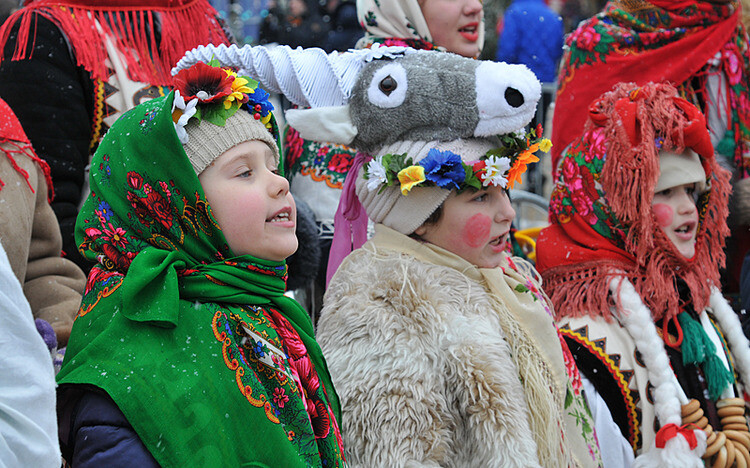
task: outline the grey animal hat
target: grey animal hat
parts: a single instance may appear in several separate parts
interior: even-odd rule
[[[262,46],[202,46],[187,52],[174,69],[173,74],[200,61],[205,62],[215,59],[227,66],[238,67],[240,72],[258,80],[268,90],[283,94],[292,102],[305,109],[288,110],[286,114],[287,122],[298,131],[303,138],[349,145],[364,153],[375,154],[381,147],[400,141],[448,141],[460,138],[485,137],[514,132],[524,127],[535,114],[537,102],[541,94],[541,86],[533,73],[524,66],[470,59],[449,53],[432,51],[419,51],[404,47],[375,45],[371,48],[327,55],[322,49],[294,49],[284,46],[268,49]]]

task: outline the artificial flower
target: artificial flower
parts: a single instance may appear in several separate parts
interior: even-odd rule
[[[191,67],[180,71],[174,77],[175,87],[187,101],[197,98],[204,103],[218,102],[233,93],[232,84],[234,77],[228,74],[221,68],[211,66],[201,62],[199,62]]]
[[[367,187],[369,191],[376,190],[381,184],[385,184],[387,181],[386,170],[383,164],[383,156],[381,155],[368,163],[366,172],[368,180],[367,183]]]
[[[465,179],[466,173],[460,156],[450,151],[441,151],[435,148],[431,148],[424,159],[419,163],[424,169],[426,179],[434,183],[441,188],[448,189],[454,188],[458,189]]]
[[[242,103],[247,102],[248,98],[247,94],[254,91],[248,86],[249,80],[244,77],[239,77],[234,71],[223,69],[227,74],[233,78],[231,85],[231,92],[224,100],[224,105],[225,109],[229,109],[235,100]]]
[[[186,103],[179,90],[176,90],[172,108],[172,117],[176,132],[179,140],[183,145],[187,143],[189,138],[185,128],[190,118],[191,118],[196,114],[197,110],[196,106],[199,100],[195,99],[191,100]]]
[[[248,94],[248,99],[249,105],[253,107],[255,111],[259,112],[262,115],[268,115],[274,108],[269,99],[270,97],[269,93],[260,88],[250,89],[250,91]]]
[[[532,153],[538,149],[538,144],[535,144],[520,153],[519,153],[512,166],[508,171],[507,180],[508,178],[507,188],[512,189],[516,181],[522,182],[521,176],[526,170],[528,164],[539,161],[539,158]]]
[[[498,157],[491,154],[485,161],[485,168],[480,178],[484,187],[493,186],[499,186],[504,188],[508,185],[508,180],[505,176],[511,167],[509,157]]]
[[[550,140],[546,138],[545,138],[541,140],[539,144],[539,148],[541,151],[546,153],[550,151],[552,144]]]
[[[398,172],[397,177],[401,185],[400,186],[402,194],[407,195],[410,190],[415,186],[425,181],[425,170],[422,166],[416,165],[412,165]]]

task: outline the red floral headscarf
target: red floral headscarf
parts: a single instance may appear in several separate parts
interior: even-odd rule
[[[538,268],[544,279],[545,289],[550,296],[560,317],[590,315],[609,317],[612,303],[608,293],[611,276],[626,276],[634,285],[655,319],[678,313],[680,299],[675,286],[678,277],[687,283],[694,308],[701,311],[708,303],[711,285],[719,285],[719,269],[724,263],[723,242],[728,233],[726,222],[730,174],[716,162],[703,115],[693,105],[677,96],[676,89],[670,85],[650,83],[642,87],[622,83],[592,103],[582,137],[575,140],[562,156],[557,181],[550,200],[550,227],[542,231],[537,244]],[[659,177],[659,151],[665,148],[680,152],[689,147],[699,155],[707,178],[707,189],[698,197],[699,225],[695,256],[689,260],[681,256],[657,223],[651,207],[656,183]]]

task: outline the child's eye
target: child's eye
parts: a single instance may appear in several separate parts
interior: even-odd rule
[[[486,200],[487,196],[488,196],[486,192],[482,193],[478,193],[472,200],[473,201],[481,202]]]
[[[672,189],[670,188],[668,188],[661,191],[657,192],[656,191],[656,195],[664,196],[667,197],[671,195],[672,193]]]
[[[252,171],[248,170],[246,170],[237,175],[237,177],[244,178],[248,178],[252,175]]]

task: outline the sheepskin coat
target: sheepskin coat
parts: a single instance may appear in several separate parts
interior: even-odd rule
[[[493,310],[486,289],[454,269],[423,262],[397,252],[362,248],[349,255],[331,281],[318,327],[317,335],[342,403],[344,444],[351,467],[470,467],[490,467],[539,466],[536,446],[530,429],[524,393],[497,315]]]

